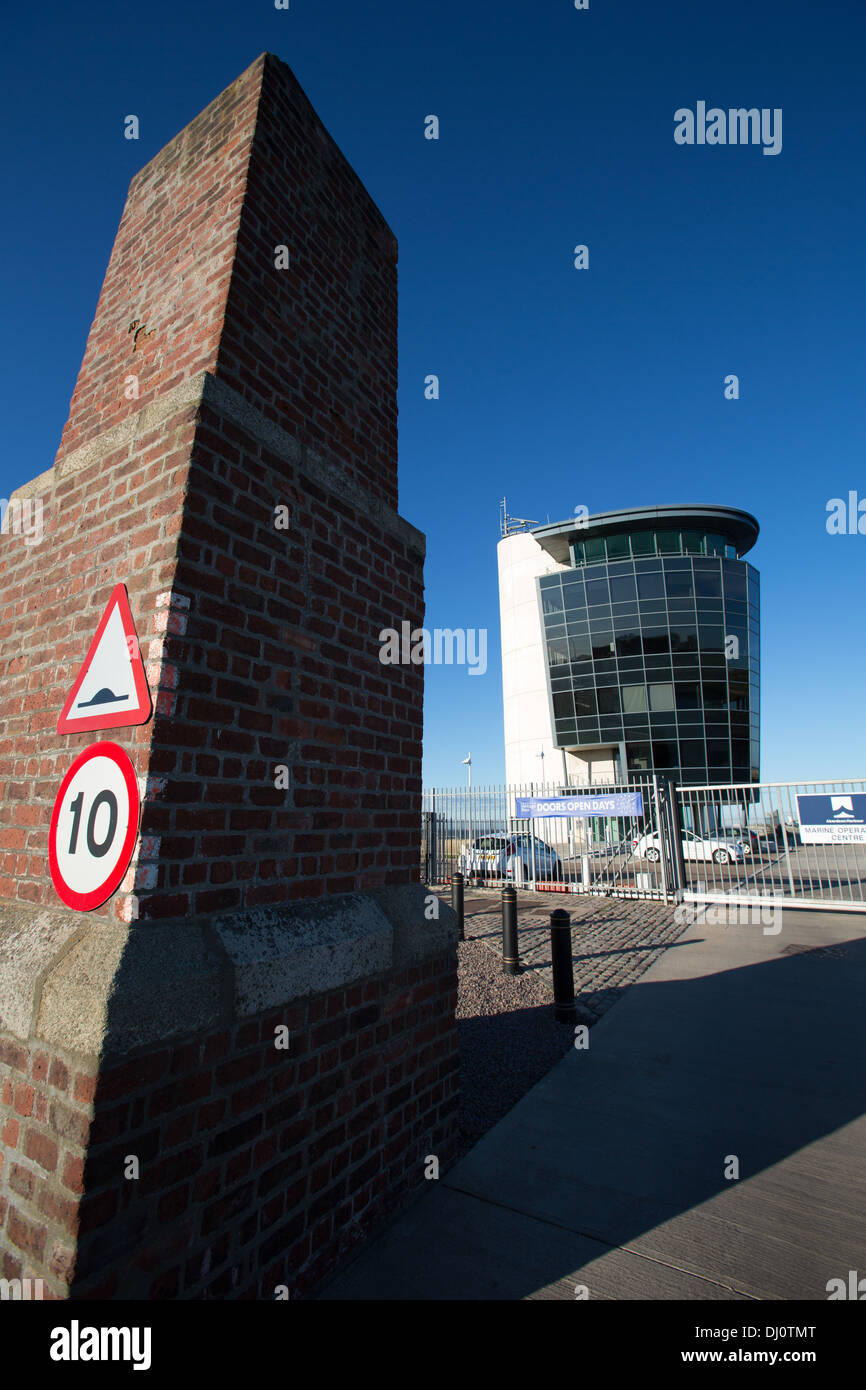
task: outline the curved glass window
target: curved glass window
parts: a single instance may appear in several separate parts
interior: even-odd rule
[[[695,593],[698,597],[721,598],[722,594],[720,565],[708,561],[696,563],[694,567]]]
[[[606,541],[607,557],[610,562],[620,557],[624,559],[630,557],[630,551],[629,536],[625,534],[613,535],[607,536]]]
[[[660,555],[709,556],[737,560],[737,548],[719,534],[703,532],[695,529],[649,528],[629,533],[621,533],[572,541],[570,547],[571,567],[578,568],[605,561],[614,562],[632,558],[639,559]]]
[[[756,572],[743,561],[673,552],[660,558],[655,550],[641,559],[617,558],[539,578],[539,594],[546,644],[548,677],[555,745],[561,749],[625,745],[628,776],[655,770],[690,784],[757,780],[759,772],[760,702],[759,681],[759,591]],[[697,533],[674,533],[691,548]],[[649,536],[656,547],[657,531],[632,535]]]
[[[657,599],[663,599],[665,595],[664,577],[661,571],[642,573],[637,576],[638,596],[640,600]]]
[[[636,557],[647,556],[651,556],[656,553],[655,540],[655,533],[651,531],[635,532],[630,538],[632,554]]]
[[[691,569],[673,570],[665,568],[665,581],[668,598],[692,597],[694,593],[693,579]]]
[[[636,599],[636,592],[635,579],[632,573],[610,576],[610,595],[612,603],[629,602]]]
[[[542,589],[542,610],[544,615],[556,613],[561,613],[563,609],[563,597],[561,585],[557,584],[556,588],[550,587]]]
[[[602,604],[607,605],[610,600],[610,595],[607,577],[600,579],[589,580],[586,585],[586,600],[587,604],[592,605]]]

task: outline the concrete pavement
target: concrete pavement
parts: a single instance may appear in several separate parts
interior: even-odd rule
[[[572,1050],[471,1151],[379,1236],[319,1296],[324,1299],[574,1299],[581,1285],[592,1299],[827,1299],[826,1281],[866,1269],[866,916],[785,909],[779,935],[765,935],[761,926],[696,921],[590,1030],[588,1050]]]

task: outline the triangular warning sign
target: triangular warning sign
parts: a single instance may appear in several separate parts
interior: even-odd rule
[[[107,728],[139,725],[148,721],[152,711],[151,699],[125,585],[121,582],[113,590],[88,653],[64,705],[57,726],[58,733],[75,733]]]

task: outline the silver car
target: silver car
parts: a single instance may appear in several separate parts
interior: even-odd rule
[[[468,879],[486,879],[511,880],[517,882],[534,879],[545,881],[561,880],[563,876],[562,864],[557,853],[543,841],[524,832],[502,832],[476,838],[459,856],[458,867]]]

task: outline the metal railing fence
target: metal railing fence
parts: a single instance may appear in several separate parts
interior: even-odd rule
[[[427,789],[423,792],[421,876],[429,884],[448,884],[458,868],[469,886],[500,887],[506,883],[546,892],[565,891],[671,900],[784,903],[857,910],[866,908],[866,784],[865,780],[694,786],[676,786],[654,775],[632,783],[567,786],[562,783]]]
[[[719,852],[708,860],[685,859],[684,898],[711,901],[735,897],[746,902],[792,902],[863,909],[866,894],[866,780],[847,781],[760,783],[735,786],[677,787],[676,795],[681,817],[684,850],[691,835],[741,847],[726,858]]]
[[[650,778],[626,785],[609,783],[575,787],[558,783],[427,789],[423,794],[422,835],[422,875],[428,883],[448,883],[459,868],[469,884],[493,887],[509,883],[541,891],[581,891],[645,897],[667,897],[671,890],[671,871],[665,854],[653,860],[635,859],[632,848],[645,834],[657,835],[657,783]],[[640,812],[583,815],[585,798],[632,798],[639,797]],[[520,814],[520,801],[548,802],[553,813]],[[566,809],[573,804],[578,808],[573,815]]]

